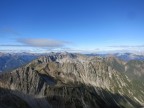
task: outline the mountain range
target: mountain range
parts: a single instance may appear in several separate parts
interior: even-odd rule
[[[24,65],[25,65],[35,59],[39,57],[40,55],[41,54],[29,53],[0,53],[0,72],[8,72]]]
[[[144,91],[143,93],[144,85],[143,81],[144,71],[144,65],[143,61],[134,60],[128,61],[123,61],[115,57],[111,56],[107,57],[93,56],[89,56],[80,54],[62,53],[49,53],[51,54],[41,56],[34,60],[29,63],[10,72],[0,74],[0,108],[142,108],[144,105]]]
[[[124,61],[137,60],[141,60],[139,61],[144,60],[144,55],[142,54],[128,53],[110,53],[112,54],[108,53],[103,54],[99,53],[101,54],[95,53],[97,54],[92,53],[94,54],[85,54],[88,56],[95,56],[106,57],[113,56],[118,58]]]
[[[39,54],[37,53],[28,53],[24,52],[22,53],[0,53],[0,72],[8,72],[24,65],[25,65],[33,60],[34,60],[39,57],[44,55],[48,55],[48,53]],[[140,55],[131,53],[116,53],[112,54],[106,53],[108,54],[86,54],[84,55],[91,56],[95,56],[106,57],[113,56],[122,60],[125,61],[137,60],[142,61],[144,60],[144,55]]]

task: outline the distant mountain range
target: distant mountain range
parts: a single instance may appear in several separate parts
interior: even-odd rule
[[[0,72],[5,72],[10,71],[24,65],[37,58],[41,55],[38,54],[24,53],[0,53]]]
[[[144,60],[144,55],[140,54],[142,55],[138,54],[130,53],[115,53],[111,54],[107,53],[105,54],[87,54],[85,55],[91,56],[95,56],[106,57],[113,56],[125,61],[136,60],[142,60],[140,61]]]
[[[45,55],[36,59],[24,66],[7,73],[2,73],[0,76],[0,108],[10,108],[8,107],[15,108],[142,108],[144,105],[144,79],[143,81],[144,73],[144,62],[136,60],[127,61],[123,61],[113,56],[106,57],[94,56],[88,56],[80,54],[62,53],[50,53],[52,54]]]

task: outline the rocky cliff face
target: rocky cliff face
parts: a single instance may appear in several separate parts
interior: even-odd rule
[[[1,101],[0,107],[10,107],[6,103],[8,101],[12,103],[13,108],[19,108],[18,104],[22,108],[28,107],[35,108],[140,108],[144,100],[144,96],[142,90],[144,85],[139,88],[141,89],[137,91],[137,90],[128,77],[120,71],[125,71],[125,63],[116,59],[112,57],[108,58],[92,57],[88,57],[83,55],[77,54],[71,54],[65,53],[67,54],[56,53],[58,54],[51,54],[48,56],[44,56],[32,62],[21,68],[19,68],[11,72],[0,75],[0,91],[1,97],[0,103]],[[11,98],[12,98],[19,100],[17,103],[11,102]],[[11,97],[5,102],[5,97],[6,99],[7,93]]]

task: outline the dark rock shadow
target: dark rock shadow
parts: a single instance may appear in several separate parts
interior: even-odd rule
[[[138,103],[130,99],[129,97],[120,95],[121,94],[114,94],[101,88],[94,88],[89,86],[81,85],[80,86],[74,87],[56,87],[52,86],[48,87],[46,91],[45,92],[45,96],[35,96],[34,94],[32,95],[22,93],[24,92],[10,90],[2,88],[0,88],[0,108],[141,108],[142,106]]]

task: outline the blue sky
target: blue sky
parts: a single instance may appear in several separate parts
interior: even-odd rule
[[[76,51],[93,52],[109,50],[127,50],[144,51],[144,0],[0,0],[0,51],[7,50],[21,50],[23,51],[27,50],[40,51],[51,51],[55,50],[62,51],[64,50],[69,51]]]

